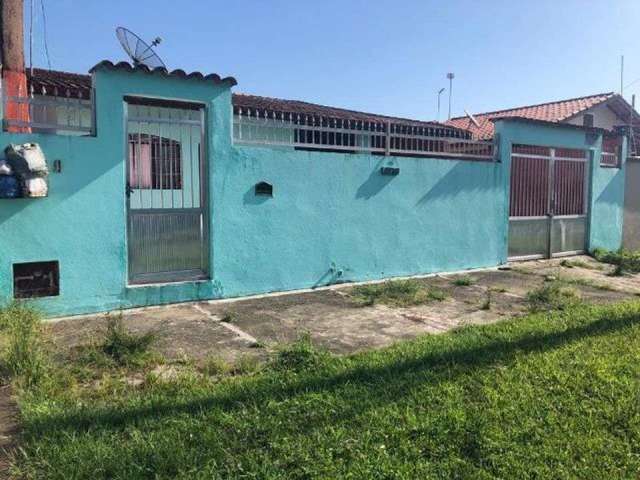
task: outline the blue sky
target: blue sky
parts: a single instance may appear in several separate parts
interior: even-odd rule
[[[620,89],[620,54],[625,56],[625,85],[640,77],[640,53],[638,35],[640,20],[640,0],[596,1],[581,0],[498,1],[420,1],[346,0],[298,1],[110,0],[44,0],[51,68],[84,73],[101,59],[125,60],[113,31],[117,25],[126,26],[147,40],[161,35],[163,43],[156,49],[169,67],[235,76],[239,83],[234,91],[301,100],[371,112],[424,119],[436,118],[436,91],[447,86],[446,72],[454,71],[453,113],[484,111]],[[34,0],[34,66],[46,66],[40,0]],[[625,89],[625,98],[640,91],[640,81]],[[30,0],[25,0],[25,14],[28,28]],[[446,113],[446,92],[443,96],[442,118]]]

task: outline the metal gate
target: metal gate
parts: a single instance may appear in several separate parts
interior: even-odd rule
[[[523,145],[513,145],[511,159],[508,259],[531,259],[582,253],[586,250],[588,198],[588,152],[584,150]]]
[[[204,136],[204,111],[202,105],[179,102],[156,101],[148,99],[126,98],[126,125],[127,183],[126,187],[128,218],[128,274],[130,283],[168,282],[200,279],[208,277],[208,225],[206,211],[206,168],[203,142]]]

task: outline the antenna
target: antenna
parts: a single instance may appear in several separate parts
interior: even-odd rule
[[[476,128],[480,128],[480,125],[476,118],[465,109],[464,111],[465,113],[471,121],[476,127]]]
[[[444,92],[445,88],[443,87],[444,88],[440,88],[437,93],[437,121],[440,121],[440,98],[442,93]]]
[[[160,37],[156,37],[149,45],[132,32],[124,27],[118,27],[116,30],[116,35],[120,43],[127,54],[132,60],[135,66],[143,65],[151,69],[160,68],[166,68],[164,63],[152,48],[160,44],[162,40]]]

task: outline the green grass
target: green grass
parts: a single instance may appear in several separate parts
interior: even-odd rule
[[[603,283],[592,279],[579,277],[572,277],[562,276],[561,281],[567,284],[574,285],[583,286],[605,291],[617,291],[618,289],[613,286],[609,284]]]
[[[69,375],[51,374],[52,383],[23,392],[19,397],[24,432],[16,473],[28,478],[65,479],[198,479],[249,478],[288,479],[317,478],[442,478],[527,478],[550,479],[579,478],[636,478],[640,465],[640,301],[610,306],[573,305],[552,314],[535,314],[489,326],[468,327],[446,334],[423,337],[388,348],[347,357],[334,357],[316,350],[307,338],[279,351],[271,362],[250,375],[216,376],[188,373],[166,382],[149,375],[141,386],[131,386],[116,376],[103,378],[100,384],[68,388]],[[66,371],[69,365],[62,363],[51,368]]]
[[[233,368],[231,364],[224,359],[220,357],[215,355],[211,355],[206,358],[201,368],[202,372],[206,375],[213,376],[222,376],[227,374],[231,372]]]
[[[602,270],[602,266],[597,264],[589,263],[583,260],[579,259],[565,259],[560,262],[560,266],[567,268],[578,268],[594,270]]]
[[[141,364],[146,361],[150,353],[150,348],[157,338],[156,332],[148,332],[141,334],[136,334],[128,331],[123,322],[122,315],[113,317],[108,317],[106,330],[100,348],[106,355],[110,357],[117,363],[121,365],[136,364]]]
[[[379,303],[399,307],[403,307],[422,304],[434,301],[441,301],[447,298],[447,293],[440,289],[428,285],[418,280],[412,279],[407,280],[394,280],[376,284],[359,285],[351,289],[351,294],[361,306],[367,306]]]
[[[473,285],[474,281],[473,278],[467,275],[463,275],[465,276],[458,277],[453,280],[452,283],[455,286],[469,286]]]
[[[485,293],[485,298],[483,302],[480,307],[480,310],[484,310],[486,311],[491,310],[492,304],[492,291],[491,289],[487,289]]]
[[[526,299],[530,312],[536,312],[552,310],[562,310],[570,307],[580,302],[580,295],[578,291],[561,280],[554,280],[545,283],[541,286],[527,293]]]
[[[41,327],[39,315],[33,310],[19,303],[13,303],[0,310],[0,377],[13,378],[23,387],[29,387],[35,385],[41,380],[45,373],[46,362],[45,357],[45,347],[41,334]]]
[[[616,266],[613,275],[619,275],[640,273],[640,252],[636,252],[623,249],[614,252],[598,248],[593,250],[592,255],[599,262],[611,264]]]

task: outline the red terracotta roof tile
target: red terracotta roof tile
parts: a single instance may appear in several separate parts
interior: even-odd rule
[[[454,131],[462,130],[455,126],[433,121],[422,121],[376,114],[314,104],[308,102],[234,93],[232,99],[235,108],[254,109],[270,112],[280,112],[304,115],[311,115],[347,120],[353,120],[382,123],[389,121],[399,124],[415,127],[426,127]],[[35,93],[55,96],[59,95],[66,96],[67,92],[74,97],[90,98],[91,84],[91,76],[66,72],[34,68],[32,73],[27,71],[29,83],[33,86]],[[174,70],[169,72],[162,68],[151,70],[145,67],[134,67],[126,62],[113,63],[108,61],[103,61],[91,69],[101,68],[118,69],[131,71],[135,68],[146,72],[167,75],[175,75],[186,78],[197,78],[235,85],[235,79],[231,77],[221,78],[215,74],[205,76],[198,72],[188,74],[181,70]]]
[[[614,92],[605,93],[521,107],[473,115],[478,124],[477,126],[468,116],[453,118],[448,121],[449,125],[469,130],[473,133],[474,138],[481,139],[489,139],[493,137],[494,131],[493,121],[501,118],[514,117],[557,123],[566,120],[583,111],[614,97]]]
[[[233,100],[234,111],[237,113],[239,108],[248,109],[257,109],[262,111],[275,112],[280,112],[313,116],[319,116],[338,119],[362,121],[368,122],[383,123],[390,121],[394,123],[410,126],[451,129],[459,130],[457,127],[434,121],[425,121],[375,114],[316,104],[295,100],[290,100],[237,93],[233,93]]]
[[[27,68],[27,76],[29,83],[35,94],[54,96],[64,96],[79,97],[87,99],[90,98],[91,82],[91,77],[90,75],[42,69],[33,67],[33,71]]]

